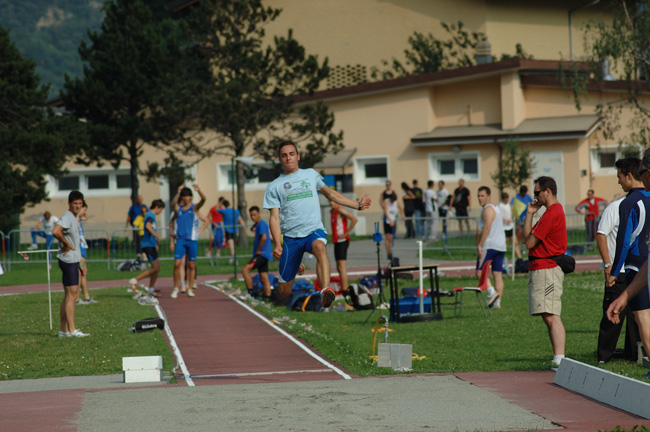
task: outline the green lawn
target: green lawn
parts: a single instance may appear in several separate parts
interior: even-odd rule
[[[0,296],[0,345],[2,349],[0,360],[0,379],[12,379],[117,373],[121,372],[121,357],[128,355],[163,355],[165,371],[170,371],[174,361],[160,331],[135,335],[127,330],[137,320],[156,315],[151,306],[140,306],[128,296],[123,287],[93,290],[93,296],[101,302],[95,305],[77,307],[77,326],[93,335],[89,338],[60,340],[55,336],[58,325],[58,309],[54,310],[55,330],[49,331],[46,293]],[[413,361],[413,371],[417,373],[445,373],[467,371],[507,371],[544,370],[549,368],[552,352],[546,329],[540,318],[527,316],[527,276],[518,276],[514,282],[507,280],[503,309],[493,310],[494,318],[485,318],[474,295],[466,295],[462,318],[454,318],[450,298],[443,298],[443,320],[419,323],[390,323],[388,342],[411,344],[419,359]],[[378,368],[370,358],[374,334],[372,329],[379,315],[376,311],[366,325],[362,324],[370,311],[315,313],[290,312],[284,307],[275,308],[263,303],[256,307],[271,318],[287,316],[296,320],[296,324],[285,322],[281,324],[351,373],[365,376],[400,373],[388,368]],[[562,316],[567,332],[567,356],[592,365],[596,364],[595,353],[602,298],[602,276],[598,273],[582,273],[566,276]],[[648,371],[639,365],[621,360],[614,360],[603,367],[608,370],[638,379]],[[440,282],[443,290],[475,283],[475,278],[455,278],[443,277]],[[60,305],[62,293],[53,294],[53,305]],[[417,281],[403,281],[400,287],[417,285]],[[379,333],[378,342],[383,342],[383,333]]]
[[[549,369],[552,351],[546,328],[541,318],[528,316],[527,276],[517,276],[514,282],[507,280],[502,308],[493,311],[494,318],[485,318],[474,295],[466,295],[462,318],[453,318],[452,298],[443,298],[443,320],[418,323],[389,323],[388,343],[413,344],[413,352],[424,359],[413,361],[413,371],[417,373],[476,371],[516,371]],[[297,320],[296,324],[282,323],[290,330],[305,340],[333,361],[340,364],[350,372],[364,376],[398,373],[390,369],[378,368],[370,358],[374,334],[371,330],[379,315],[376,311],[367,324],[362,324],[370,312],[366,311],[318,313],[289,312],[284,308],[272,308],[262,304],[258,309],[274,317],[288,316]],[[602,277],[600,273],[581,273],[566,276],[562,316],[567,335],[566,356],[596,366],[595,353],[602,308]],[[608,370],[638,379],[648,371],[642,366],[622,360],[614,360],[602,367]],[[443,290],[475,283],[473,278],[443,278],[439,281]],[[417,281],[401,281],[400,287],[417,285]],[[378,336],[378,342],[383,342],[383,333]]]
[[[163,368],[170,373],[175,363],[161,331],[135,334],[129,331],[136,320],[157,316],[152,306],[141,306],[127,294],[124,287],[93,290],[93,294],[100,302],[96,304],[77,307],[75,315],[76,326],[92,336],[85,338],[61,338],[57,337],[59,326],[59,308],[64,294],[56,291],[52,296],[53,312],[53,330],[50,331],[47,293],[13,295],[0,297],[0,348],[0,380],[52,377],[114,374],[122,372],[122,357],[159,355],[163,356]]]

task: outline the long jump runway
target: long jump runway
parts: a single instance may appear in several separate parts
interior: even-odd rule
[[[208,284],[196,290],[197,295],[194,299],[180,293],[178,299],[163,297],[158,300],[174,340],[169,340],[175,353],[179,352],[183,360],[176,371],[179,382],[186,381],[188,385],[203,385],[245,383],[263,383],[347,379],[351,378],[340,366],[332,364],[310,348],[306,343],[295,338],[243,303],[215,289]]]

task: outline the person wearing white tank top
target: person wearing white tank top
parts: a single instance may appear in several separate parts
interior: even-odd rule
[[[502,276],[503,264],[506,248],[505,232],[504,231],[502,218],[499,209],[491,203],[491,192],[488,186],[483,186],[478,189],[478,201],[482,208],[477,235],[477,250],[478,256],[476,269],[477,271],[477,277],[480,277],[481,269],[486,261],[491,260],[492,275],[494,280],[494,288],[488,287],[488,303],[491,307],[500,308],[504,285]]]

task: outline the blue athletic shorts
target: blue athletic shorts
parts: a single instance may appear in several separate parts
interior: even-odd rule
[[[196,261],[198,249],[198,241],[194,240],[178,239],[175,247],[174,254],[174,260],[181,260],[186,254],[188,261]]]
[[[312,253],[312,243],[317,240],[322,241],[326,246],[327,242],[326,232],[323,230],[318,230],[308,236],[303,238],[291,238],[284,235],[283,249],[279,264],[279,282],[286,282],[294,280],[301,263],[304,252]]]
[[[223,227],[221,224],[217,224],[213,229],[213,239],[212,246],[217,248],[218,249],[222,249],[222,248],[224,241],[224,234]]]
[[[503,263],[505,252],[489,249],[483,252],[483,259],[480,257],[477,259],[476,270],[481,270],[483,267],[483,263],[489,260],[492,260],[492,264],[491,267],[493,272],[503,272]]]
[[[83,258],[87,258],[87,249],[83,247],[80,246],[80,251],[81,255]]]

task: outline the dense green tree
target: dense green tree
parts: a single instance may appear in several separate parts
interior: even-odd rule
[[[471,66],[476,64],[475,56],[477,48],[481,42],[487,42],[487,36],[481,32],[468,32],[461,21],[455,24],[440,23],[447,34],[448,39],[442,40],[437,38],[430,33],[426,34],[416,32],[408,38],[409,49],[404,50],[404,61],[393,57],[391,61],[382,60],[383,69],[373,67],[371,73],[372,78],[385,80],[403,76],[412,75]],[[520,58],[529,59],[533,57],[526,54],[520,44],[516,44],[514,55],[504,54],[500,59]]]
[[[3,193],[3,203],[0,207],[0,229],[5,233],[18,226],[20,215],[28,205],[33,205],[46,199],[46,184],[45,175],[59,176],[63,174],[62,167],[68,155],[75,153],[83,136],[83,132],[76,121],[68,116],[57,116],[46,104],[49,86],[40,84],[40,77],[36,74],[34,61],[24,58],[10,39],[10,32],[0,26],[0,189]]]
[[[276,144],[281,140],[292,139],[301,151],[301,166],[308,167],[320,161],[327,153],[335,153],[342,148],[342,132],[333,133],[334,116],[323,103],[296,104],[295,98],[313,94],[329,73],[326,59],[321,62],[314,56],[306,54],[302,45],[293,38],[291,30],[285,36],[265,39],[265,26],[277,18],[282,10],[264,7],[261,0],[223,0],[219,2],[202,1],[190,11],[185,21],[188,31],[196,44],[197,55],[188,68],[204,82],[194,100],[197,110],[196,120],[200,129],[212,131],[216,135],[210,144],[215,153],[233,158],[253,149],[267,160],[277,162]],[[247,213],[245,197],[245,176],[243,164],[237,163],[238,207],[244,217]]]
[[[528,182],[531,177],[535,165],[534,160],[530,155],[530,150],[523,147],[518,137],[509,137],[504,143],[500,150],[499,168],[496,172],[489,175],[502,193],[507,187],[518,191],[519,186]]]
[[[89,144],[83,148],[78,159],[82,163],[100,165],[107,162],[116,167],[125,161],[129,163],[133,202],[138,194],[140,167],[139,159],[147,146],[190,157],[199,155],[201,150],[188,139],[185,107],[178,83],[183,79],[179,66],[183,63],[183,40],[176,21],[164,14],[164,1],[118,0],[105,4],[105,17],[99,32],[88,31],[89,42],[82,41],[79,52],[84,65],[82,78],[66,77],[65,90],[60,94],[68,110],[87,122]]]
[[[587,56],[579,61],[573,63],[568,72],[569,79],[564,81],[573,94],[577,109],[581,109],[581,103],[586,99],[588,90],[598,90],[602,81],[610,81],[615,78],[608,73],[616,75],[624,84],[622,93],[616,100],[598,104],[596,110],[602,119],[601,130],[605,138],[617,141],[623,147],[634,146],[638,155],[638,146],[647,147],[650,143],[650,134],[648,128],[650,117],[650,100],[648,96],[648,80],[650,80],[650,2],[646,0],[616,0],[607,2],[604,12],[598,19],[590,22],[586,27],[586,46]],[[626,124],[622,123],[621,115],[624,110],[630,110],[633,114]]]

